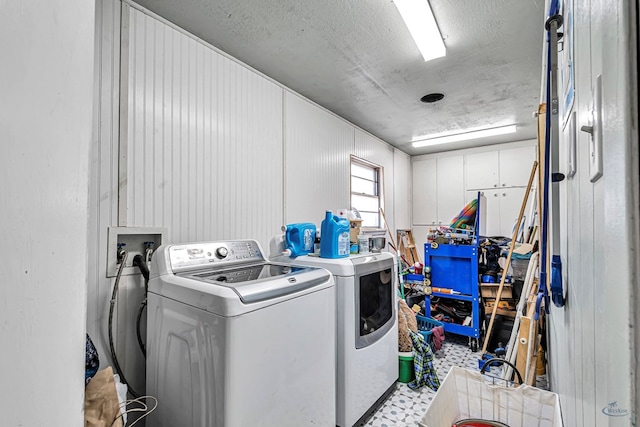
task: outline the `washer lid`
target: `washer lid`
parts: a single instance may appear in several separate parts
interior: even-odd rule
[[[310,266],[327,269],[335,276],[343,276],[341,277],[353,276],[364,272],[380,270],[387,265],[394,266],[394,258],[390,253],[383,252],[381,253],[372,253],[352,255],[348,257],[332,259],[330,258],[322,258],[314,254],[312,255],[300,256],[296,258],[291,258],[287,256],[280,256],[272,258],[275,261],[289,264]]]
[[[178,273],[178,276],[226,287],[234,291],[239,297],[243,303],[247,304],[275,298],[295,293],[327,282],[331,274],[325,270],[315,268],[291,266],[264,262],[264,263],[241,265],[226,269],[215,269]]]

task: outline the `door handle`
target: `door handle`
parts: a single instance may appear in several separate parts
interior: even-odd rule
[[[584,132],[588,133],[591,135],[593,135],[594,131],[594,127],[592,126],[585,125],[581,126],[580,130]]]

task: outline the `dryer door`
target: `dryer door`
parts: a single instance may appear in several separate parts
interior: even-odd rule
[[[364,348],[374,343],[380,339],[393,327],[395,320],[395,305],[394,301],[395,289],[395,273],[392,259],[378,259],[374,256],[361,259],[364,263],[358,263],[355,259],[355,278],[356,348]]]

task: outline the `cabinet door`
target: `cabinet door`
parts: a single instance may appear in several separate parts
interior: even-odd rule
[[[498,151],[488,151],[490,152],[475,153],[464,156],[466,189],[468,190],[479,189],[486,189],[498,187],[499,181],[498,177],[499,165],[499,158]]]
[[[485,218],[481,222],[483,226],[480,231],[480,236],[496,236],[500,235],[500,202],[498,190],[480,190],[480,193],[485,196]],[[477,197],[478,190],[466,191],[466,199],[467,203]]]
[[[499,190],[498,189],[500,205],[500,234],[507,237],[512,237],[513,229],[519,214],[526,189],[522,187],[517,187],[515,188],[507,188]],[[527,213],[525,209],[525,216]]]
[[[534,146],[516,148],[501,150],[499,152],[499,175],[500,187],[528,186],[527,185],[533,163],[536,158],[536,147]]]
[[[465,204],[464,173],[464,168],[463,155],[458,156],[437,158],[437,203],[438,225],[449,225],[452,219],[463,209]]]
[[[420,160],[412,162],[412,205],[413,225],[420,225],[437,224],[437,192],[436,187],[437,172],[436,174],[437,163],[436,159],[429,159],[425,160]]]

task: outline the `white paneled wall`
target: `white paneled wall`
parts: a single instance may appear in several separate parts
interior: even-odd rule
[[[91,171],[89,265],[88,315],[87,328],[97,345],[103,367],[111,364],[107,342],[107,314],[113,279],[106,278],[107,229],[111,226],[146,227],[165,227],[169,230],[164,243],[199,240],[255,238],[268,250],[268,240],[280,230],[282,224],[307,221],[320,225],[325,209],[349,208],[350,182],[350,155],[354,154],[385,167],[387,216],[399,211],[406,217],[409,158],[351,124],[134,4],[117,0],[97,0],[96,125],[94,129],[95,147]],[[116,344],[118,356],[128,379],[139,393],[144,391],[144,362],[135,337],[135,319],[144,288],[141,276],[123,276],[117,307]],[[405,171],[398,184],[395,172],[397,162]],[[403,194],[394,205],[395,193]]]
[[[384,211],[386,220],[390,229],[394,230],[395,219],[395,215],[393,207],[395,199],[394,182],[394,149],[386,143],[359,129],[356,129],[352,154],[357,157],[361,158],[380,166],[383,168],[384,202],[385,206]],[[397,240],[396,233],[392,231],[394,240]],[[380,227],[385,227],[383,222]]]
[[[319,226],[326,210],[332,210],[335,214],[338,209],[350,207],[350,158],[354,137],[354,127],[341,119],[296,94],[286,91],[285,96],[285,163],[284,167],[285,177],[285,223],[314,222]]]
[[[636,425],[638,408],[633,399],[637,399],[637,338],[637,306],[638,187],[637,114],[630,94],[637,93],[636,75],[631,73],[629,56],[638,51],[631,29],[632,2],[614,2],[606,0],[596,0],[589,2],[574,2],[575,75],[576,95],[573,107],[577,118],[577,168],[575,176],[560,183],[561,223],[563,278],[568,300],[564,308],[552,307],[549,317],[549,375],[552,388],[560,394],[565,426],[623,426]],[[603,176],[594,183],[590,181],[590,136],[578,130],[591,120],[592,90],[599,73],[603,80]],[[566,127],[562,135],[560,166],[563,173],[567,168],[570,136]]]
[[[96,4],[96,64],[94,70],[94,120],[93,133],[94,145],[92,151],[89,194],[89,218],[90,234],[88,252],[87,323],[87,330],[103,360],[101,367],[108,366],[107,327],[107,319],[111,282],[106,278],[107,240],[108,226],[117,225],[118,151],[117,141],[118,131],[119,58],[120,42],[120,25],[121,5],[120,1],[106,1],[98,0]]]
[[[201,42],[136,9],[125,7],[130,11],[128,87],[127,117],[127,222],[128,226],[162,226],[168,228],[170,242],[240,238],[256,238],[266,245],[269,230],[275,230],[282,220],[283,151],[282,146],[282,88],[262,76],[215,51]]]

